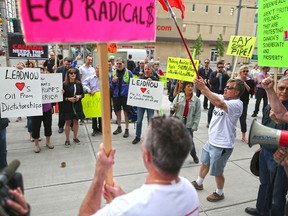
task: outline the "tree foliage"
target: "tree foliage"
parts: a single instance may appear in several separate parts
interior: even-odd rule
[[[199,57],[202,51],[203,41],[201,35],[202,34],[200,34],[195,41],[193,48],[195,49],[196,55],[195,55],[197,59],[197,56],[199,60]]]
[[[218,56],[220,59],[224,56],[225,52],[225,46],[222,35],[221,33],[217,39],[216,46],[216,47],[218,55]]]

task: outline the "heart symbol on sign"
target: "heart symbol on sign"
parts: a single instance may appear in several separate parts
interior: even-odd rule
[[[25,86],[25,83],[21,82],[17,82],[15,85],[21,92]]]
[[[140,88],[143,94],[147,89],[148,88],[146,88]]]

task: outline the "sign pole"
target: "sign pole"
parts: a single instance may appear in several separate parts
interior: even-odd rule
[[[234,76],[236,68],[238,61],[238,56],[236,56],[236,61],[234,61],[233,70],[231,76],[232,80],[234,77]]]
[[[102,44],[98,44],[98,49],[99,53],[98,55],[99,59],[100,77],[100,88],[102,115],[102,136],[104,147],[105,152],[107,155],[111,152],[112,148],[111,138],[110,109],[110,90],[109,85],[108,64],[108,55],[107,44],[105,43],[100,43]],[[112,167],[111,169],[108,173],[107,177],[106,182],[109,185],[113,185],[113,176]],[[109,202],[113,199],[111,198]]]
[[[195,65],[192,57],[188,47],[181,31],[177,22],[175,13],[173,11],[168,1],[169,0],[164,0],[165,3],[171,15],[172,19],[173,19],[179,34],[181,38],[186,50],[191,62],[194,69],[196,73],[198,80],[200,77],[198,73],[198,70]]]

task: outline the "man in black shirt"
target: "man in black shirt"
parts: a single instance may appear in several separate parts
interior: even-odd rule
[[[55,56],[54,52],[50,52],[50,57],[49,59],[45,61],[43,65],[45,70],[50,73],[54,73],[55,70],[56,72],[58,65],[59,67],[59,61],[57,58],[57,66],[55,66]]]

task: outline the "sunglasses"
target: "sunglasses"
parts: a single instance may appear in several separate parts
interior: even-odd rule
[[[77,73],[73,72],[68,73],[71,75],[75,75]]]
[[[247,72],[248,74],[249,70],[244,70],[241,72]]]
[[[220,69],[221,68],[225,68],[222,66],[217,67]]]
[[[225,86],[226,89],[231,90],[235,89],[235,87],[229,86]]]
[[[288,87],[280,86],[277,87],[279,91],[284,91],[286,88],[287,93],[288,91]]]
[[[205,64],[209,64],[209,62],[205,62]]]

